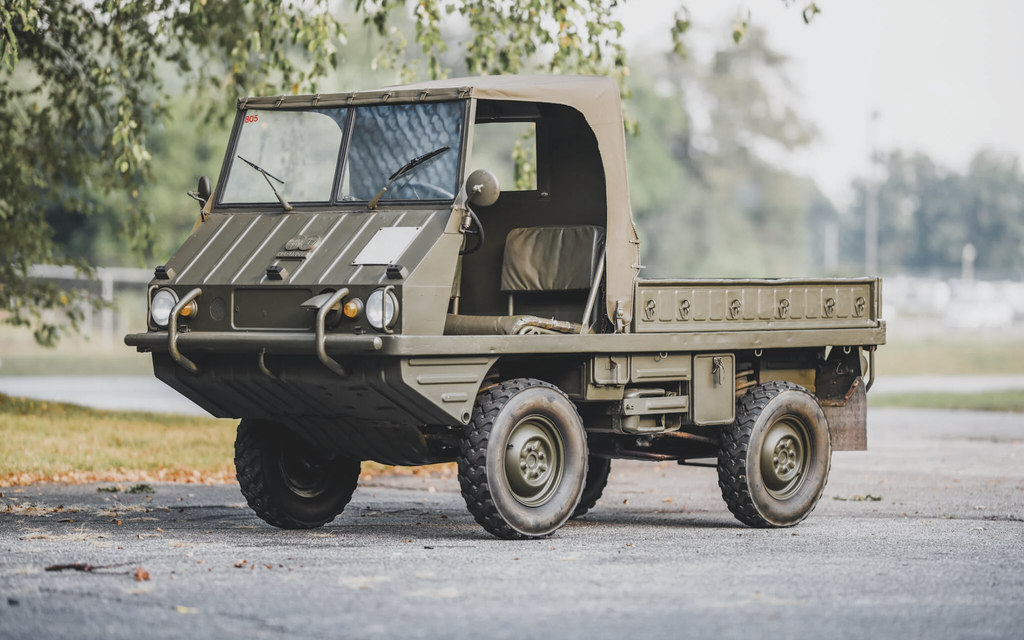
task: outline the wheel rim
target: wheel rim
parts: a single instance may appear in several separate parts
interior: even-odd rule
[[[280,451],[278,463],[281,476],[288,489],[297,495],[308,498],[314,498],[322,494],[327,489],[329,482],[328,475],[320,462],[312,459],[295,450],[285,448]]]
[[[530,416],[521,420],[511,431],[505,449],[505,476],[513,496],[517,501],[526,506],[535,507],[545,504],[557,490],[562,477],[565,462],[564,446],[561,436],[551,421],[539,416]]]
[[[797,492],[803,484],[809,464],[809,440],[806,428],[800,420],[792,416],[785,416],[774,423],[767,431],[761,451],[760,465],[763,482],[768,493],[778,500],[787,499]]]

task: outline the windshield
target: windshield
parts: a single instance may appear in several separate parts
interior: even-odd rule
[[[269,109],[244,111],[235,149],[228,160],[229,166],[220,202],[224,205],[276,204],[282,199],[291,204],[369,202],[380,193],[380,201],[409,200],[452,200],[458,188],[459,154],[464,121],[464,102],[386,105],[294,111]],[[407,169],[391,183],[391,177],[413,160],[446,147],[451,148]],[[332,195],[339,165],[343,171],[338,192]],[[350,139],[345,140],[347,118],[352,120]]]
[[[347,165],[340,193],[341,200],[370,200],[388,183],[391,176],[411,160],[447,146],[457,151],[440,154],[434,161],[414,168],[397,179],[382,196],[380,200],[436,199],[452,199],[457,188],[458,151],[463,121],[462,103],[427,103],[406,105],[384,105],[357,109]]]
[[[348,109],[343,108],[303,111],[250,110],[245,113],[221,202],[236,204],[271,203],[277,201],[275,194],[260,171],[250,165],[257,165],[276,179],[276,188],[291,202],[330,202]]]

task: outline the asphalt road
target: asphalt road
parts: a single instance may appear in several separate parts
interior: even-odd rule
[[[1024,415],[872,409],[868,453],[837,453],[823,501],[809,519],[792,530],[751,530],[734,521],[719,498],[714,469],[615,461],[606,495],[591,514],[541,541],[509,542],[491,538],[467,516],[455,479],[407,477],[378,479],[363,484],[343,516],[315,532],[281,532],[256,519],[234,486],[158,485],[152,496],[98,493],[95,485],[4,488],[0,509],[0,638],[516,638],[901,638],[1024,638]],[[107,570],[47,572],[43,568],[60,563],[119,565]],[[135,580],[138,566],[148,572],[150,580]],[[851,499],[871,495],[880,501]]]

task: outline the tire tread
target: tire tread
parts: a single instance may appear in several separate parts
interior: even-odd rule
[[[478,524],[491,534],[507,540],[519,540],[547,536],[530,536],[517,531],[507,524],[495,507],[487,481],[486,466],[486,455],[494,422],[501,410],[512,397],[530,388],[541,387],[551,389],[568,398],[562,391],[552,384],[534,378],[518,378],[501,382],[478,396],[471,420],[463,428],[464,436],[460,442],[460,453],[457,459],[460,487],[468,509]]]
[[[719,487],[729,510],[741,522],[754,528],[782,528],[765,519],[756,508],[748,488],[746,463],[752,431],[759,416],[772,399],[786,391],[794,390],[810,394],[808,390],[797,384],[784,381],[772,381],[754,387],[737,401],[737,416],[735,422],[722,429],[717,469]],[[815,508],[823,492],[820,492],[807,511],[807,515]]]
[[[334,513],[317,521],[308,522],[295,519],[277,502],[266,481],[266,475],[275,471],[265,468],[263,456],[264,449],[268,446],[265,428],[258,421],[242,420],[238,426],[235,443],[235,456],[236,476],[242,493],[251,509],[263,520],[273,526],[284,529],[311,529],[320,527],[332,521],[347,505],[358,484],[360,464],[356,461],[343,460],[345,463],[355,462],[353,467],[342,472],[344,483],[342,490],[347,492],[348,496]]]

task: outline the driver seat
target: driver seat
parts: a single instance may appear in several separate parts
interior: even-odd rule
[[[471,316],[448,314],[444,331],[445,335],[508,335],[581,333],[583,326],[575,322],[543,318],[532,315],[516,315],[514,295],[519,292],[546,292],[585,291],[598,284],[594,282],[605,241],[605,229],[592,225],[574,226],[546,226],[512,229],[506,238],[501,277],[501,291],[509,294],[509,313],[505,316]]]

